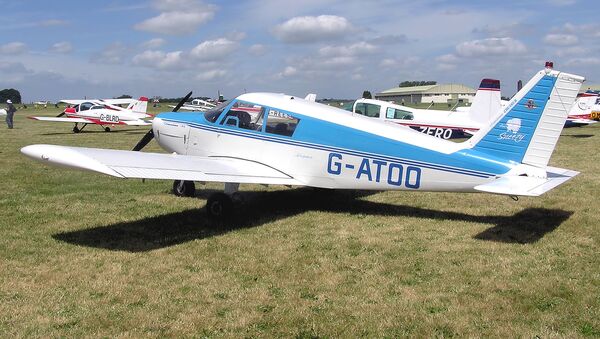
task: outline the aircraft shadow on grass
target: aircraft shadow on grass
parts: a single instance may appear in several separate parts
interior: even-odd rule
[[[359,198],[378,192],[354,191],[327,191],[302,188],[298,189],[269,192],[265,191],[242,192],[245,203],[238,207],[234,216],[227,220],[218,220],[210,219],[202,208],[195,209],[132,221],[68,232],[53,235],[54,239],[77,245],[113,250],[133,252],[144,252],[227,233],[235,230],[259,226],[279,219],[288,217],[312,210],[339,213],[352,213],[370,215],[461,221],[490,224],[495,225],[473,236],[474,239],[510,243],[534,243],[556,228],[571,216],[573,212],[556,209],[528,208],[512,216],[480,216],[454,212],[440,211],[410,206],[371,202]],[[211,190],[202,190],[196,197],[202,198],[210,194]]]
[[[589,138],[595,136],[592,134],[561,134],[561,136],[572,138]]]

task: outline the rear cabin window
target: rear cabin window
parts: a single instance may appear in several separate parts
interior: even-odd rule
[[[380,111],[381,107],[382,106],[373,104],[365,103],[358,103],[357,105],[356,103],[355,113],[363,115],[368,117],[372,117],[376,118],[380,117]]]
[[[386,111],[386,118],[389,119],[412,120],[414,119],[413,113],[411,112],[388,107]]]
[[[266,132],[268,133],[286,136],[292,136],[300,120],[284,112],[274,109],[269,109],[266,128]]]
[[[264,110],[262,106],[244,102],[238,101],[228,111],[221,122],[221,124],[238,127],[238,128],[251,130],[262,131]]]

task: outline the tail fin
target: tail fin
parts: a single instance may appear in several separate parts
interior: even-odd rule
[[[501,103],[500,81],[493,79],[483,79],[481,82],[469,111],[469,119],[482,125],[486,125],[496,117],[502,108]]]
[[[569,116],[588,116],[589,119],[589,114],[591,113],[592,107],[596,102],[599,96],[595,93],[587,93],[587,92],[578,95],[577,99],[569,112]]]
[[[134,112],[139,113],[146,113],[147,111],[148,98],[146,97],[141,97],[136,101],[129,106],[128,109],[130,109]]]
[[[574,102],[584,78],[579,76],[560,72],[547,68],[534,75],[532,79],[512,98],[502,112],[487,128],[483,128],[468,141],[472,149],[496,156],[511,161],[542,167],[546,166],[554,149],[566,120],[569,111]]]

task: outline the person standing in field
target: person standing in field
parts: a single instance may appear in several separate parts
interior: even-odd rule
[[[6,122],[7,124],[9,129],[13,129],[13,120],[14,114],[16,111],[16,109],[12,103],[11,99],[6,101],[7,105],[6,112],[7,113],[6,118]]]

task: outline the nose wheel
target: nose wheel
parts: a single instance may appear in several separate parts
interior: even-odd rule
[[[195,185],[193,181],[174,180],[173,185],[173,192],[176,196],[183,197],[193,197],[195,194]]]

